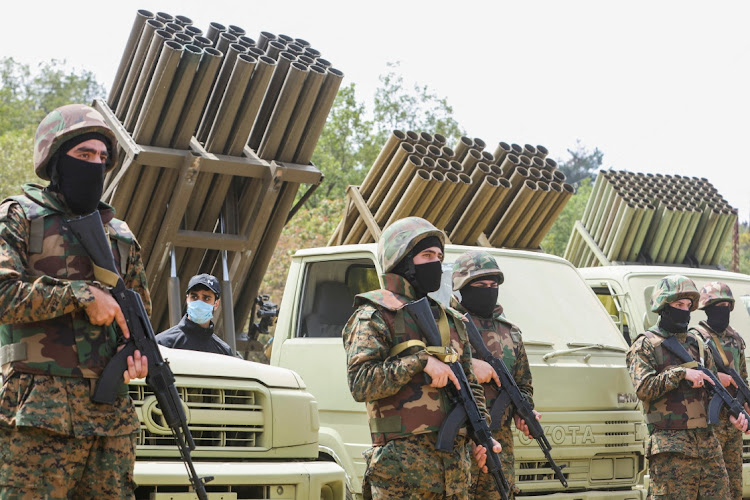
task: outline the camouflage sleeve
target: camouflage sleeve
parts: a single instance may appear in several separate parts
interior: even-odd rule
[[[0,206],[0,324],[7,324],[37,321],[58,317],[82,308],[83,304],[95,300],[86,281],[76,280],[61,280],[46,276],[35,277],[32,281],[27,275],[27,243],[29,236],[30,225],[18,203],[9,202]]]
[[[347,354],[347,364],[348,382],[352,396],[356,401],[363,402],[378,400],[395,394],[417,374],[423,371],[428,356],[425,351],[398,357],[389,355],[392,345],[391,336],[388,327],[379,311],[368,304],[357,309],[349,320],[343,331],[344,346]]]
[[[633,344],[626,355],[626,361],[630,376],[639,399],[643,401],[651,401],[662,397],[668,392],[677,388],[679,384],[685,377],[685,369],[681,367],[670,368],[660,373],[656,371],[656,363],[653,345],[645,336],[641,336]]]
[[[129,260],[126,273],[123,280],[127,288],[133,289],[140,295],[147,313],[150,317],[152,310],[152,306],[145,269],[142,259],[140,250],[140,246],[134,238],[134,244],[130,246]]]
[[[513,377],[520,390],[532,406],[534,406],[533,399],[533,395],[532,376],[528,359],[523,342],[519,343],[518,353],[514,367]]]
[[[468,382],[480,411],[487,422],[490,423],[490,416],[486,406],[486,401],[484,389],[477,379],[472,367],[472,350],[467,342],[466,348],[464,348],[460,361]]]

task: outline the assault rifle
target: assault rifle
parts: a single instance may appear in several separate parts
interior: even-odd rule
[[[470,434],[475,443],[482,445],[487,451],[487,461],[488,473],[492,475],[495,485],[503,500],[508,500],[509,485],[503,473],[500,458],[493,450],[493,440],[490,428],[480,411],[462,366],[458,361],[446,362],[458,380],[461,387],[458,391],[451,381],[447,384],[447,391],[454,407],[444,422],[438,433],[436,449],[452,451],[456,433],[452,433],[447,440],[448,434],[443,430],[453,428],[457,430],[465,424],[469,425]],[[406,305],[405,308],[431,346],[442,346],[441,335],[432,313],[427,296]]]
[[[91,214],[66,221],[72,231],[92,260],[96,279],[110,287],[110,292],[121,308],[130,332],[130,337],[122,349],[118,351],[104,369],[95,388],[92,400],[99,403],[113,404],[116,400],[119,388],[124,382],[123,375],[127,368],[127,357],[133,355],[135,350],[139,350],[148,359],[148,373],[145,381],[154,393],[166,423],[171,429],[195,491],[200,500],[209,499],[204,485],[214,477],[198,478],[191,457],[191,451],[195,449],[195,444],[189,429],[184,409],[175,384],[174,376],[168,364],[162,357],[149,319],[140,296],[137,292],[127,289],[117,270],[109,240],[105,233],[103,224],[98,210]]]
[[[498,375],[501,383],[499,396],[494,402],[490,411],[493,428],[500,425],[504,413],[509,404],[513,405],[516,414],[525,421],[531,435],[536,441],[557,478],[566,489],[569,485],[560,467],[555,463],[550,454],[551,447],[542,427],[535,415],[532,406],[518,387],[515,380],[503,360],[492,355],[484,343],[481,335],[467,313],[466,329],[471,345],[477,353],[478,358],[490,364]]]
[[[721,356],[713,339],[706,342],[706,343],[711,351],[718,370],[723,373],[730,375],[737,385],[737,401],[742,405],[747,403],[750,404],[750,388],[748,388],[747,384],[737,372],[734,368],[729,365],[724,364],[723,359]]]
[[[708,423],[712,425],[718,424],[720,420],[720,413],[722,406],[726,406],[729,412],[733,417],[738,418],[740,414],[744,414],[750,426],[750,415],[744,410],[743,405],[734,398],[731,395],[712,371],[699,364],[695,369],[700,371],[709,377],[713,382],[713,384],[705,384],[704,387],[712,396],[709,404],[708,413]],[[676,337],[672,336],[667,339],[660,344],[684,363],[689,363],[695,361],[685,348],[681,345]]]

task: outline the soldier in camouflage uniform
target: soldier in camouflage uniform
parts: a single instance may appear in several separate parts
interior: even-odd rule
[[[700,292],[699,308],[706,313],[707,320],[703,321],[694,329],[707,344],[713,344],[721,359],[721,364],[735,370],[746,384],[748,375],[744,352],[745,344],[742,338],[729,324],[729,317],[735,302],[730,288],[725,283],[713,282],[703,287]],[[729,413],[722,408],[720,424],[714,427],[714,431],[720,443],[729,480],[731,494],[730,498],[737,500],[742,499],[742,449],[743,439],[742,435],[729,420]],[[737,393],[736,384],[731,376],[720,371],[718,376],[722,383],[734,397]]]
[[[468,312],[490,352],[505,363],[521,391],[533,406],[532,377],[520,330],[503,316],[503,307],[497,303],[499,285],[503,284],[504,276],[493,256],[485,251],[470,251],[463,254],[454,262],[452,278],[453,290],[460,292],[460,299],[455,294],[451,298],[451,306],[462,313]],[[514,476],[513,436],[510,423],[514,419],[516,427],[530,437],[527,425],[519,416],[512,414],[512,406],[508,406],[501,420],[492,422],[493,437],[502,445],[501,459],[504,473],[511,488],[511,499],[515,496]],[[487,407],[491,408],[498,395],[499,378],[489,363],[473,357],[472,365],[479,382],[483,384]],[[490,475],[480,473],[475,465],[472,469],[471,499],[501,499]],[[472,357],[477,352],[472,348]],[[538,419],[542,416],[535,412]]]
[[[409,217],[397,221],[383,231],[378,244],[378,256],[383,272],[384,289],[358,295],[355,299],[356,310],[343,331],[344,345],[347,353],[349,386],[354,400],[366,403],[373,445],[365,454],[367,465],[363,488],[365,498],[384,499],[468,499],[471,461],[463,428],[458,436],[451,453],[435,449],[437,432],[451,408],[441,388],[451,383],[459,387],[453,371],[438,357],[438,349],[430,349],[414,321],[403,308],[408,303],[440,288],[444,240],[444,234],[423,218]],[[486,415],[483,391],[472,371],[470,350],[465,347],[468,341],[460,313],[431,301],[443,339],[443,345],[452,347],[457,353],[480,409]],[[482,467],[486,458],[484,447],[477,447],[476,457]],[[499,452],[501,447],[496,444],[494,451]],[[433,380],[429,385],[425,375]]]
[[[129,330],[117,302],[94,278],[92,262],[67,225],[67,219],[99,210],[112,244],[113,253],[126,285],[139,292],[149,312],[150,300],[138,244],[125,223],[114,218],[114,210],[100,201],[105,171],[113,165],[117,147],[115,136],[97,111],[85,105],[67,105],[53,111],[40,123],[35,138],[34,163],[37,176],[51,181],[48,186],[24,185],[23,194],[6,199],[0,206],[0,354],[4,382],[0,399],[0,498],[47,499],[86,498],[132,498],[134,487],[135,433],[140,426],[125,385],[114,405],[93,403],[89,397],[96,380]],[[137,352],[129,360],[124,382],[147,375],[147,360]],[[114,321],[123,333],[117,334]]]
[[[719,441],[707,423],[707,407],[708,399],[704,384],[712,383],[711,378],[696,369],[700,360],[705,360],[705,366],[715,372],[713,358],[697,335],[688,332],[690,312],[698,307],[700,295],[692,280],[683,276],[671,275],[660,280],[654,289],[651,299],[651,310],[660,314],[659,323],[635,339],[627,354],[627,364],[638,398],[643,402],[650,435],[646,450],[649,461],[650,481],[650,498],[677,499],[715,498],[720,499],[729,498],[729,484]],[[685,365],[661,344],[673,335],[696,361]],[[743,415],[738,419],[731,419],[735,426],[744,431],[747,424]]]

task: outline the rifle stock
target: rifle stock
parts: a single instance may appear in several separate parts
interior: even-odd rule
[[[486,346],[471,317],[466,314],[466,328],[471,345],[477,353],[478,358],[490,364],[501,380],[500,394],[493,404],[490,414],[494,428],[499,428],[503,414],[509,404],[513,404],[516,414],[526,423],[530,434],[536,441],[557,478],[566,489],[569,483],[562,471],[563,466],[558,466],[550,455],[551,447],[542,427],[537,419],[532,406],[518,387],[512,375],[502,359],[495,357]]]
[[[457,390],[450,381],[447,386],[448,395],[455,407],[446,419],[438,434],[438,449],[451,450],[458,430],[464,423],[468,424],[471,436],[475,443],[482,445],[487,451],[487,463],[488,473],[492,475],[495,485],[503,500],[507,500],[510,487],[503,473],[502,466],[499,456],[493,449],[493,440],[490,428],[480,411],[461,364],[458,361],[447,363],[460,383],[461,389]],[[405,306],[406,310],[413,319],[431,346],[442,346],[440,333],[434,318],[427,298],[424,297]]]
[[[68,224],[76,237],[93,261],[96,278],[111,287],[110,292],[121,308],[130,332],[130,337],[125,345],[112,359],[105,368],[96,386],[92,400],[101,403],[113,404],[117,396],[118,389],[124,382],[123,375],[127,367],[127,357],[137,349],[148,358],[148,372],[146,382],[154,393],[165,420],[173,433],[182,458],[186,465],[191,483],[200,500],[209,499],[204,485],[214,477],[198,477],[191,458],[190,452],[196,447],[189,429],[184,409],[176,387],[173,373],[160,353],[151,324],[140,296],[137,292],[127,289],[118,272],[109,242],[99,212],[95,211],[87,216],[68,220]]]

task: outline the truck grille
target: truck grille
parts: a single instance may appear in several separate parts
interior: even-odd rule
[[[263,414],[263,395],[253,390],[239,389],[224,389],[177,386],[178,392],[184,406],[190,431],[197,447],[249,448],[263,446],[262,441],[264,427]],[[129,384],[129,393],[135,405],[141,424],[137,439],[137,446],[174,446],[174,440],[158,408],[155,396],[148,386],[143,385]]]

